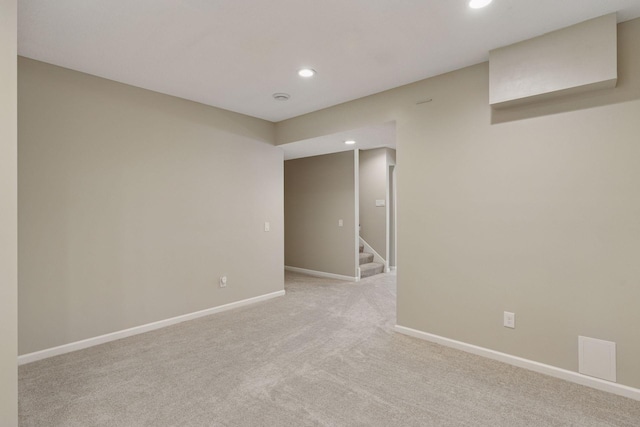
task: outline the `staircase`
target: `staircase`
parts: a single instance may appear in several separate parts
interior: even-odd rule
[[[373,262],[374,256],[373,254],[364,252],[364,245],[360,243],[359,248],[359,255],[360,273],[360,277],[363,278],[369,277],[374,275],[382,273],[384,269],[384,265],[380,263]]]

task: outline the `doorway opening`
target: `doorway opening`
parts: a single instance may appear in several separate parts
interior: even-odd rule
[[[396,210],[395,175],[396,171],[395,152],[395,121],[300,141],[278,146],[284,150],[285,212],[285,269],[313,275],[358,281],[362,277],[367,277],[363,272],[363,264],[378,263],[381,273],[393,271],[396,264]],[[362,251],[371,254],[362,256]],[[345,141],[356,141],[347,145]]]
[[[390,241],[395,235],[395,230],[391,230],[395,225],[395,196],[392,185],[396,162],[396,150],[388,147],[379,147],[366,150],[359,150],[359,169],[358,176],[359,180],[358,197],[359,217],[360,271],[361,278],[384,272],[389,272],[395,264],[395,241]]]

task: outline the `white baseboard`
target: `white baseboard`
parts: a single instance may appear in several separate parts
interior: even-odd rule
[[[357,277],[342,275],[324,272],[289,266],[285,266],[285,270],[309,275],[317,277],[329,278],[354,282],[358,281]]]
[[[603,391],[640,401],[640,389],[635,388],[591,377],[571,371],[496,351],[447,338],[398,325],[396,325],[394,330],[400,333],[449,347],[488,358],[557,378]]]
[[[18,356],[18,365],[22,365],[55,356],[83,349],[116,340],[162,328],[186,321],[237,308],[285,295],[285,290],[275,292],[242,300],[227,304],[159,321],[154,322],[107,334],[39,351]]]

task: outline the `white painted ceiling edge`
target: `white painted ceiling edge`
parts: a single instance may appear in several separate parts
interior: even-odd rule
[[[269,0],[135,0],[21,0],[18,4],[18,46],[20,55],[131,85],[276,122],[400,86],[487,60],[489,50],[514,43],[616,11],[619,23],[640,16],[640,0],[495,0],[485,9],[470,9],[467,0],[349,0]],[[309,79],[300,78],[296,72],[303,67],[312,67],[319,74]],[[277,91],[292,95],[289,101],[275,101],[271,95]]]
[[[396,130],[395,121],[382,124],[338,133],[294,142],[277,146],[284,150],[284,160],[290,160],[300,158],[354,150],[355,149],[365,150],[384,147],[396,149]],[[348,145],[343,142],[348,140],[353,140],[357,143],[353,145]]]

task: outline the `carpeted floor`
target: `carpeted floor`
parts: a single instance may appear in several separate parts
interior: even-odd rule
[[[286,273],[286,296],[23,366],[19,369],[20,425],[25,426],[313,426],[640,426],[640,403],[395,333],[395,275],[377,275],[355,284]]]

